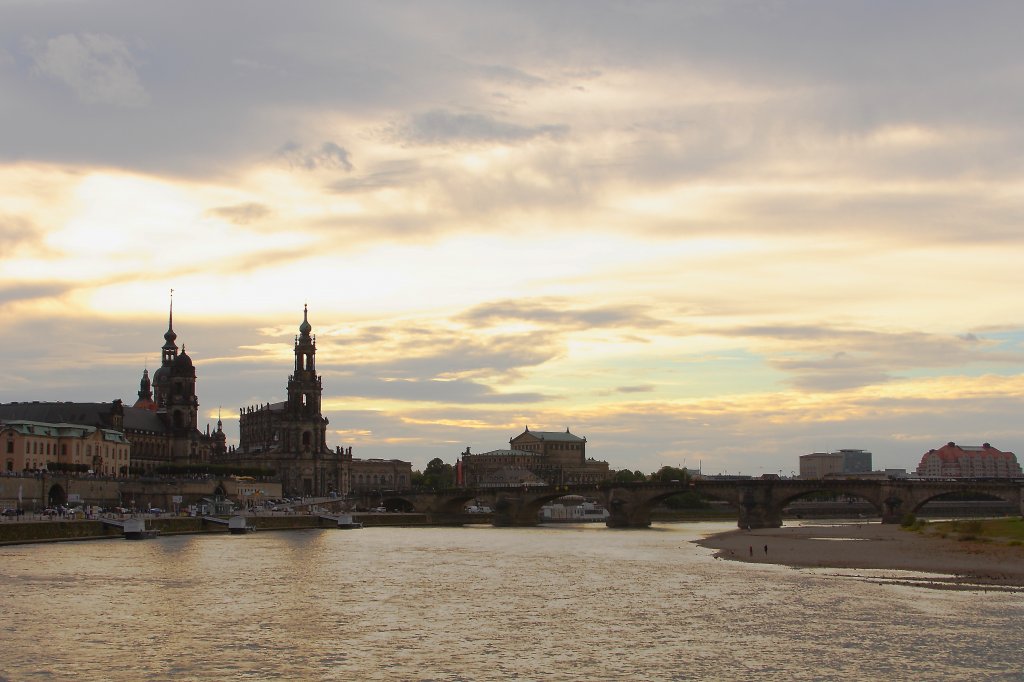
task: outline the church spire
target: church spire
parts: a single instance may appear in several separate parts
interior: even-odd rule
[[[162,356],[163,364],[169,364],[177,355],[177,347],[175,343],[177,336],[173,329],[173,288],[170,291],[170,301],[168,331],[164,334],[165,342],[162,348]]]
[[[308,321],[308,304],[304,304],[304,318],[299,328],[300,334],[304,337],[308,337],[312,329],[311,325]]]
[[[144,373],[140,383],[140,389],[138,393],[139,400],[145,399],[152,400],[151,382],[149,377],[148,368],[143,371]]]

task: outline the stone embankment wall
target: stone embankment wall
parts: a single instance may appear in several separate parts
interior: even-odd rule
[[[91,539],[122,538],[123,532],[120,528],[92,520],[56,521],[34,521],[24,522],[4,520],[0,524],[0,545]],[[207,521],[200,517],[169,517],[147,519],[147,528],[158,530],[163,535],[210,533],[228,534],[228,525]],[[277,516],[249,516],[246,521],[260,531],[295,530],[322,528],[331,529],[332,521],[312,515],[297,514]],[[367,514],[354,516],[354,520],[363,522],[365,526],[395,526],[430,525],[425,516],[420,514]]]
[[[23,476],[0,476],[0,506],[7,508],[16,508],[20,497],[21,508],[30,510],[46,508],[50,489],[56,484],[61,486],[67,494],[76,494],[89,504],[114,505],[119,503],[120,482],[114,479],[45,476],[47,477]]]

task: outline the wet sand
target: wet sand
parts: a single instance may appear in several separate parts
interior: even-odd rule
[[[902,529],[897,525],[875,523],[831,524],[824,522],[820,525],[796,525],[770,529],[738,530],[710,536],[696,543],[716,551],[715,556],[722,559],[803,567],[842,569],[870,569],[876,571],[903,571],[928,575],[916,579],[900,576],[903,582],[940,587],[999,586],[1024,588],[1024,547],[991,542],[966,541],[927,535]]]

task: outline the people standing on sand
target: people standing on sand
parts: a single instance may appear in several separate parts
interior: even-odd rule
[[[768,554],[768,547],[766,543],[764,546],[764,551],[766,557]]]

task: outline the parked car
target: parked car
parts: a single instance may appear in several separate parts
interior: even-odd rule
[[[18,516],[19,514],[18,510],[13,508],[3,509],[2,516]]]

